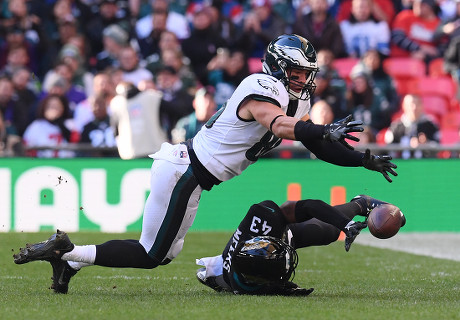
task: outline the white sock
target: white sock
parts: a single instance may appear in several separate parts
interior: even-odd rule
[[[71,268],[75,270],[80,270],[82,267],[91,266],[94,264],[91,264],[83,262],[81,262],[69,261],[67,262]]]
[[[85,263],[90,265],[94,264],[95,259],[96,255],[96,246],[94,245],[87,245],[83,246],[75,246],[73,250],[69,252],[64,254],[61,259],[64,260],[69,261],[80,262]]]

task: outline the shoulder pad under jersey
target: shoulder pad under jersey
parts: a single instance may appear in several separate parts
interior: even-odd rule
[[[272,76],[266,74],[260,73],[256,73],[258,74],[253,74],[247,77],[242,81],[240,85],[243,90],[247,90],[247,95],[260,95],[268,97],[277,100],[281,106],[286,106],[289,102],[289,95],[283,84],[278,80]]]

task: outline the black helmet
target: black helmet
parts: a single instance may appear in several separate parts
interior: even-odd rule
[[[314,83],[314,79],[318,70],[316,52],[311,43],[301,36],[293,34],[282,35],[275,39],[268,45],[263,61],[263,72],[273,76],[282,82],[285,86],[291,97],[295,99],[308,100],[313,93],[316,87]],[[296,92],[289,88],[289,83],[296,80],[290,80],[290,73],[291,68],[309,70],[310,72],[305,83],[301,92]]]
[[[237,281],[245,285],[254,286],[259,286],[269,284],[281,283],[289,280],[297,265],[298,257],[294,248],[281,240],[273,237],[265,236],[258,236],[239,244],[236,248],[232,258],[232,269]]]

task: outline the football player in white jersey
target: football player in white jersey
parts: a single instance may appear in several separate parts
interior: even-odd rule
[[[242,81],[226,104],[202,128],[193,139],[177,145],[164,143],[159,151],[151,156],[154,160],[151,170],[151,191],[144,208],[142,232],[139,240],[113,240],[99,245],[77,246],[72,243],[65,232],[59,231],[44,242],[27,246],[14,255],[15,263],[20,264],[38,260],[48,260],[53,268],[53,290],[58,293],[67,293],[69,280],[81,267],[91,265],[111,267],[153,268],[170,263],[182,249],[185,235],[192,224],[196,214],[201,192],[238,175],[261,156],[279,144],[282,139],[299,140],[320,159],[342,166],[360,166],[380,172],[391,182],[388,173],[397,176],[390,156],[377,156],[352,150],[346,139],[359,140],[348,133],[362,132],[361,122],[352,121],[351,116],[330,125],[317,125],[309,121],[310,97],[314,90],[314,79],[318,70],[315,50],[307,40],[297,35],[282,35],[271,42],[267,48],[263,63],[264,73],[250,75]]]

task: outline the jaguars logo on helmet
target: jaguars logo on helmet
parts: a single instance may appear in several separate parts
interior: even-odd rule
[[[263,61],[263,71],[268,74],[273,76],[282,82],[290,95],[291,99],[297,99],[306,100],[310,98],[316,88],[314,81],[315,76],[319,69],[317,64],[316,51],[308,40],[298,35],[292,34],[288,35],[283,35],[275,39],[268,45]],[[290,78],[290,71],[292,68],[303,69],[309,71],[306,82],[302,84],[303,88],[299,93],[289,88],[289,83],[296,81]]]
[[[268,236],[258,236],[241,243],[237,246],[233,255],[232,262],[233,279],[231,279],[237,286],[247,292],[259,290],[266,285],[272,285],[286,282],[291,278],[297,265],[298,257],[294,248],[279,239]]]

